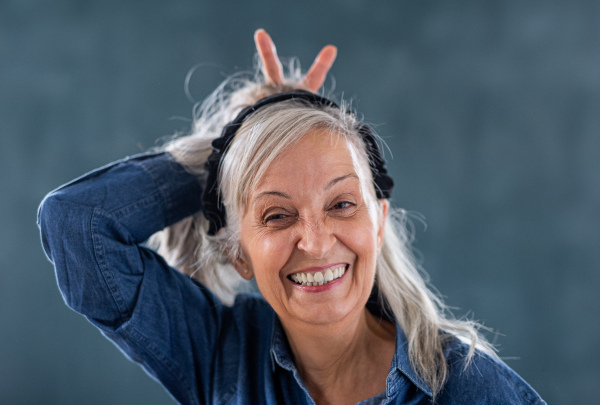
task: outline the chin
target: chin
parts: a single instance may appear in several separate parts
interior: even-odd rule
[[[333,324],[344,320],[353,315],[360,316],[363,306],[358,307],[358,303],[352,304],[341,304],[333,305],[329,304],[314,305],[316,307],[310,309],[305,306],[295,314],[290,314],[295,318],[306,324],[319,325],[324,325]]]

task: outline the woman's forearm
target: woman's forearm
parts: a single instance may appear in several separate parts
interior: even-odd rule
[[[41,204],[38,214],[38,222],[45,252],[55,266],[58,282],[66,302],[74,309],[99,322],[112,324],[122,322],[132,311],[135,286],[147,265],[139,245],[154,233],[200,210],[201,187],[196,178],[188,173],[166,153],[142,155],[114,163],[87,174],[50,193]]]
[[[55,266],[58,283],[65,301],[70,307],[84,315],[133,360],[142,365],[149,373],[162,382],[180,403],[199,403],[198,386],[209,386],[213,374],[211,369],[223,320],[223,307],[212,293],[183,274],[169,267],[163,257],[141,244],[154,233],[201,210],[201,184],[195,177],[188,173],[166,153],[138,156],[118,162],[90,173],[50,193],[41,204],[38,216],[44,250]]]

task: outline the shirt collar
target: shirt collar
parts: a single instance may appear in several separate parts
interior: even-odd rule
[[[396,321],[396,345],[395,352],[386,382],[388,398],[399,388],[403,386],[403,380],[402,375],[418,388],[432,398],[432,392],[430,388],[419,376],[410,364],[410,360],[408,354],[408,342],[404,333],[400,326]],[[272,371],[275,372],[277,365],[291,372],[296,376],[297,370],[293,361],[287,339],[282,326],[276,314],[273,321],[273,327],[271,347],[271,361]]]
[[[398,384],[398,376],[395,374],[396,370],[400,372],[422,391],[432,398],[432,390],[428,385],[418,374],[411,365],[408,353],[408,341],[401,327],[397,321],[396,323],[396,346],[395,351],[387,381],[387,391],[394,390]]]
[[[272,339],[270,352],[271,352],[272,371],[275,372],[276,366],[278,365],[283,368],[292,372],[296,369],[292,359],[287,339],[285,333],[277,315],[275,315],[273,320]]]

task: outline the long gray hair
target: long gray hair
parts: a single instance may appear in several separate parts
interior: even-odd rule
[[[185,219],[154,235],[150,241],[174,268],[199,280],[226,303],[231,303],[236,294],[244,288],[243,281],[230,264],[229,259],[242,255],[239,237],[239,220],[247,199],[269,164],[313,129],[325,130],[345,140],[353,153],[361,181],[370,184],[370,190],[365,197],[373,207],[382,207],[376,199],[366,149],[358,130],[360,122],[344,105],[340,108],[305,106],[292,102],[283,102],[263,108],[248,118],[237,132],[233,143],[223,159],[220,175],[221,194],[227,213],[227,227],[215,236],[207,235],[208,223],[201,213]],[[470,343],[466,364],[471,360],[476,347],[493,355],[492,346],[478,334],[479,325],[475,322],[455,319],[441,300],[427,288],[426,282],[411,250],[412,232],[408,232],[410,221],[405,210],[395,209],[387,216],[383,244],[377,263],[375,283],[379,291],[381,301],[385,302],[407,336],[410,361],[417,372],[431,388],[435,396],[442,388],[447,378],[447,367],[443,353],[444,341],[452,335]],[[299,69],[292,69],[291,78],[283,85],[266,85],[255,79],[232,78],[223,83],[195,110],[192,134],[171,140],[163,147],[183,166],[202,180],[205,176],[204,165],[211,152],[211,141],[220,135],[222,128],[243,108],[266,96],[291,89],[299,82],[300,74]]]

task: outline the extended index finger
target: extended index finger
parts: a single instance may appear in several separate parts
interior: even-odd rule
[[[257,50],[262,62],[262,70],[265,77],[265,81],[268,83],[281,84],[283,81],[283,67],[277,55],[275,44],[265,30],[260,29],[255,32],[254,38]]]
[[[327,74],[336,59],[337,53],[337,48],[331,44],[323,48],[319,53],[303,80],[304,87],[313,92],[318,91],[324,82]]]

